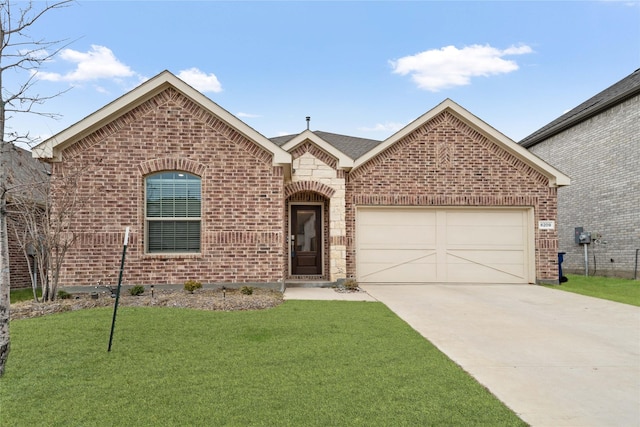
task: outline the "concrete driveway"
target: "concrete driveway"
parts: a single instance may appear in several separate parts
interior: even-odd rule
[[[462,367],[528,423],[534,426],[640,426],[640,308],[537,286],[523,285],[362,285],[363,289],[377,300],[382,302]]]

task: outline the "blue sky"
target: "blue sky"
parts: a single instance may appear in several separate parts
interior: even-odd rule
[[[311,116],[311,129],[382,140],[449,97],[516,142],[640,67],[640,1],[434,2],[264,2],[78,1],[69,7],[47,13],[32,30],[33,38],[68,39],[67,47],[40,71],[37,92],[45,95],[72,88],[40,109],[63,114],[59,121],[32,116],[12,118],[9,124],[16,131],[27,129],[44,138],[61,131],[167,68],[266,137],[302,132],[306,127],[305,116]],[[13,85],[17,78],[11,75],[4,83]]]

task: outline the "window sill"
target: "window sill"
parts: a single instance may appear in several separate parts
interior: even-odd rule
[[[166,252],[168,253],[145,253],[143,258],[158,259],[191,259],[202,258],[203,254],[201,253],[172,253]]]

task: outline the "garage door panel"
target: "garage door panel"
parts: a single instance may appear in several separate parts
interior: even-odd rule
[[[363,253],[367,263],[387,263],[394,264],[427,262],[431,263],[435,263],[435,250],[407,250],[376,249],[372,250],[363,250],[362,253]]]
[[[497,209],[491,210],[471,209],[467,211],[447,211],[447,225],[464,226],[479,226],[483,225],[496,226],[522,226],[522,218],[523,212],[518,210],[510,211]]]
[[[385,208],[373,208],[361,212],[358,220],[360,224],[365,226],[370,225],[378,226],[385,225],[410,224],[420,226],[436,225],[435,211],[425,211],[421,209],[405,208],[395,208],[392,210]]]
[[[499,227],[495,226],[481,225],[483,226],[447,226],[447,243],[450,245],[457,245],[476,246],[481,245],[492,246],[513,245],[521,247],[524,242],[524,231],[522,227],[506,226]],[[499,234],[495,231],[499,229]]]
[[[369,225],[363,228],[364,233],[360,247],[369,249],[390,247],[402,249],[405,248],[415,248],[419,249],[428,246],[435,246],[435,226],[388,225],[378,226]]]
[[[525,260],[523,250],[493,250],[490,248],[477,248],[472,250],[448,250],[447,253],[449,256],[446,262],[455,262],[454,258],[457,258],[481,264],[507,264],[524,265]]]
[[[369,283],[384,282],[391,283],[401,281],[405,283],[427,282],[431,282],[436,280],[437,267],[435,262],[435,255],[430,256],[411,261],[401,263],[387,262],[380,262],[364,263],[359,266],[361,270],[359,273],[362,281]]]
[[[447,270],[448,282],[453,283],[522,283],[525,278],[521,268],[516,271],[508,271],[514,266],[504,266],[496,265],[491,268],[477,264],[470,263],[465,265],[448,265]]]
[[[364,208],[358,208],[357,225],[357,252],[356,256],[358,280],[364,282],[413,283],[435,282],[496,283],[528,283],[532,250],[530,246],[530,216],[526,209],[478,208]]]
[[[521,255],[516,253],[506,253],[502,257],[497,251],[489,254],[478,251],[474,253],[456,254],[447,254],[446,264],[455,275],[471,271],[479,273],[479,277],[484,277],[490,279],[495,279],[495,277],[502,277],[504,274],[518,278],[523,278],[525,272],[523,260]]]

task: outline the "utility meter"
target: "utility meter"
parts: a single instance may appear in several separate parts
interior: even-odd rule
[[[583,231],[579,236],[579,243],[582,244],[590,244],[591,242],[591,233],[589,232],[585,232]]]

